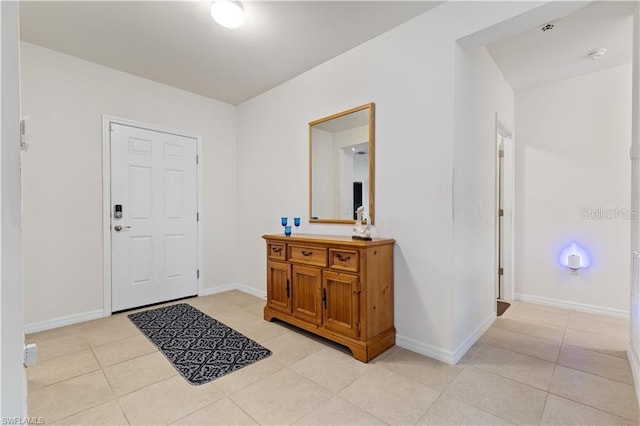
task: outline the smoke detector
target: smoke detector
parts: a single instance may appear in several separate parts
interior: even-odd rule
[[[600,59],[606,54],[607,50],[608,49],[602,48],[598,49],[596,49],[589,51],[585,56],[593,61],[595,61]]]
[[[545,32],[553,29],[555,25],[554,23],[548,23],[546,24],[540,28],[542,32]]]

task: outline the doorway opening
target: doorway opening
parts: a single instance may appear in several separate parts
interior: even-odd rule
[[[497,303],[497,316],[502,315],[510,305],[507,301],[513,300],[514,289],[513,232],[514,174],[514,154],[512,132],[501,122],[496,113],[496,265],[496,286],[495,290]]]

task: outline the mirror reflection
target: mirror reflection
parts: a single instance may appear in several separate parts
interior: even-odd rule
[[[374,175],[373,171],[374,147],[374,104],[370,103],[314,121],[310,123],[310,222],[351,223],[355,221],[357,207],[364,206],[365,217],[373,224],[373,189]]]

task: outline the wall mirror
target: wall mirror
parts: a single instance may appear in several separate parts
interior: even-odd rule
[[[375,137],[374,103],[370,103],[313,121],[309,123],[309,143],[310,189],[309,193],[310,213],[310,222],[331,223],[355,223],[355,212],[358,207],[364,206],[365,217],[374,225],[374,141]]]

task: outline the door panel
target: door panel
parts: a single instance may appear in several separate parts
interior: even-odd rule
[[[328,271],[323,271],[323,297],[326,301],[324,308],[324,327],[338,332],[356,337],[359,336],[360,331],[359,316],[360,318],[359,287],[358,276]]]
[[[322,273],[321,269],[294,265],[293,268],[292,287],[293,299],[293,316],[299,319],[318,325],[322,322],[321,298],[320,296],[322,283],[321,278]]]
[[[118,124],[111,124],[111,212],[116,204],[122,205],[122,218],[111,217],[112,262],[112,312],[197,294],[197,190],[196,139]]]
[[[291,313],[291,305],[290,270],[289,264],[275,261],[267,261],[267,276],[268,298],[267,303],[272,308],[287,313]]]

